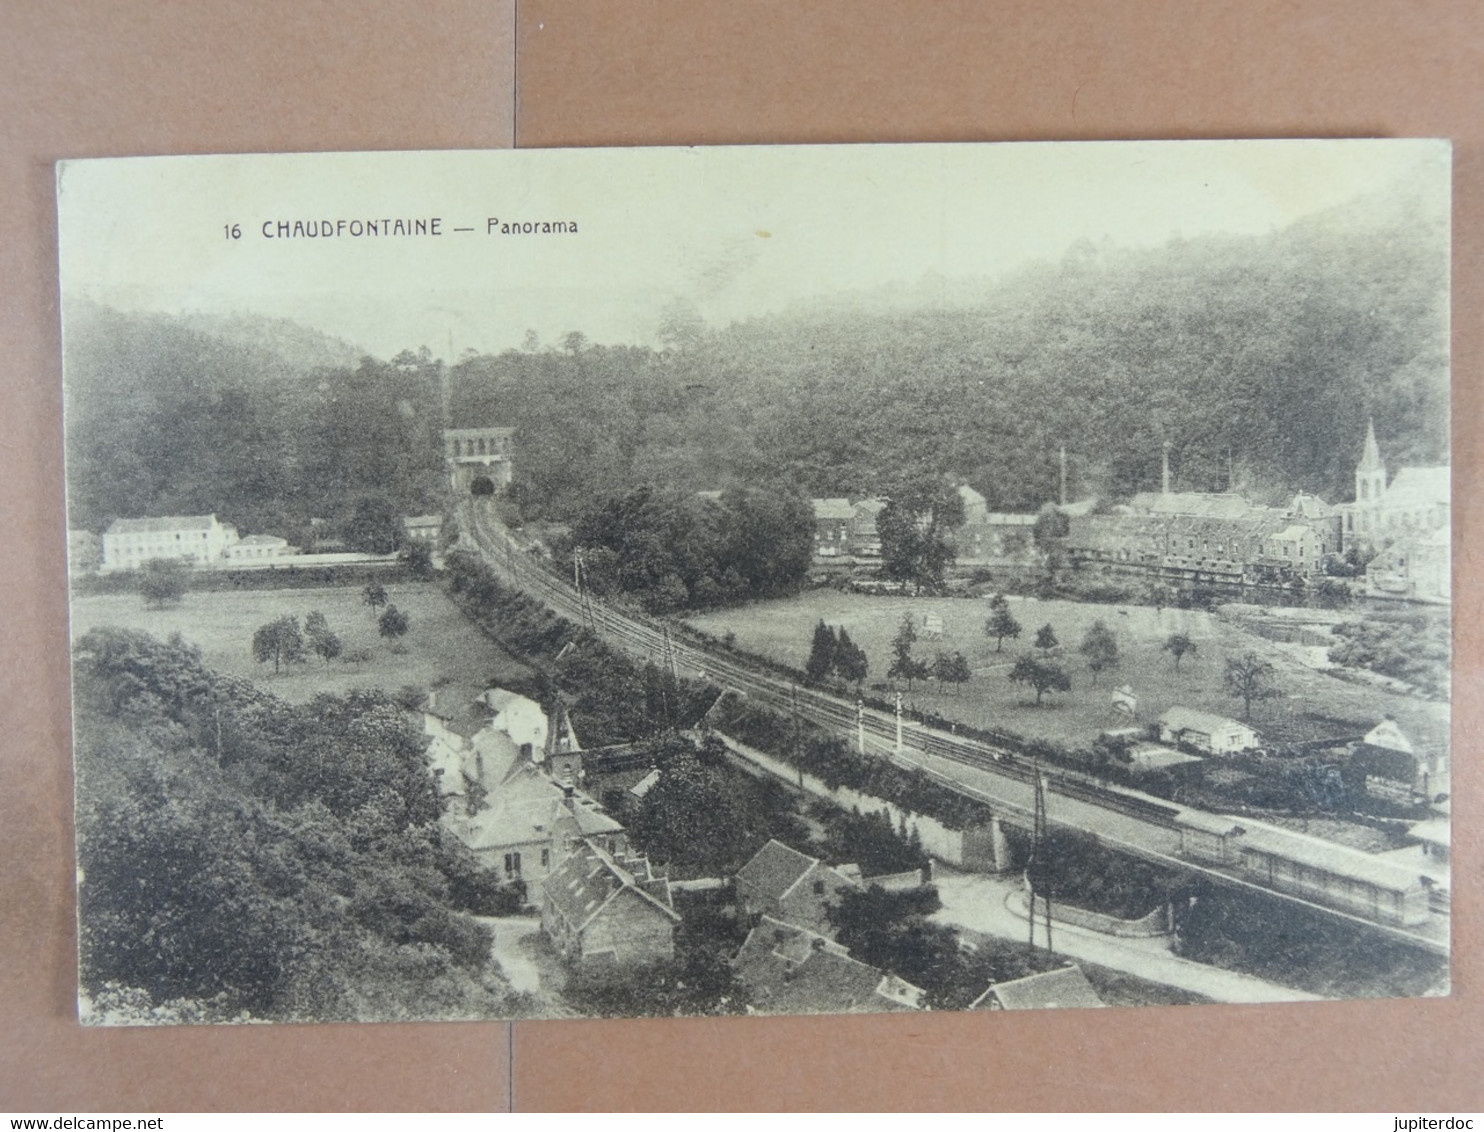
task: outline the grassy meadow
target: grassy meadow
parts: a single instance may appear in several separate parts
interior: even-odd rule
[[[523,672],[524,668],[469,622],[436,584],[410,583],[387,586],[389,601],[409,616],[410,629],[396,646],[379,636],[373,611],[362,602],[360,586],[232,591],[188,592],[177,607],[150,610],[137,594],[74,596],[71,608],[71,632],[74,640],[96,627],[113,626],[144,631],[163,639],[176,632],[201,649],[205,664],[218,671],[248,678],[287,701],[304,702],[323,692],[341,696],[353,690],[377,687],[392,691],[409,684],[425,689],[452,685],[471,688],[471,697],[493,680]],[[322,611],[343,645],[342,657],[327,664],[309,652],[305,661],[275,674],[272,663],[257,663],[252,656],[252,638],[257,627],[284,616],[297,616],[301,627],[312,610]],[[346,663],[343,657],[359,649],[370,649],[373,658],[360,664]]]
[[[1241,719],[1243,704],[1221,688],[1225,658],[1251,650],[1276,666],[1278,697],[1252,705],[1252,724],[1272,739],[1318,738],[1344,729],[1312,720],[1311,715],[1330,716],[1370,727],[1389,711],[1413,739],[1445,747],[1448,733],[1448,707],[1344,682],[1299,662],[1300,648],[1251,635],[1207,612],[1009,597],[1010,611],[1023,627],[1019,640],[1005,640],[1002,652],[982,630],[989,613],[986,600],[849,594],[820,588],[792,598],[707,613],[689,618],[692,625],[719,638],[733,632],[737,647],[803,670],[815,624],[820,621],[845,630],[870,658],[869,684],[883,683],[891,661],[891,643],[905,615],[912,618],[919,634],[913,655],[930,662],[937,651],[965,653],[974,675],[970,683],[941,690],[935,682],[917,682],[909,696],[913,705],[965,723],[1075,744],[1086,744],[1102,730],[1129,724],[1111,705],[1111,689],[1127,683],[1139,697],[1137,723],[1151,722],[1171,706],[1185,706]],[[1071,693],[1049,693],[1037,708],[1034,691],[1007,680],[1016,657],[1032,649],[1037,629],[1050,623],[1061,645],[1053,655],[1072,677]],[[1077,648],[1088,628],[1099,619],[1115,634],[1121,659],[1116,668],[1093,674]],[[1177,668],[1163,643],[1175,632],[1186,632],[1198,646]],[[942,618],[942,640],[928,639],[923,626],[929,614]]]

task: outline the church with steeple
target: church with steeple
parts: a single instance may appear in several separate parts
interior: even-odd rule
[[[1403,467],[1388,483],[1386,466],[1375,437],[1373,423],[1368,423],[1362,454],[1355,471],[1355,500],[1339,506],[1342,518],[1342,547],[1372,555],[1366,569],[1366,591],[1373,596],[1440,603],[1451,601],[1450,466]]]
[[[1355,470],[1355,502],[1341,505],[1343,546],[1377,550],[1403,539],[1417,538],[1447,527],[1449,523],[1451,490],[1449,465],[1403,468],[1388,482],[1386,465],[1377,442],[1373,422],[1368,423],[1362,454]]]

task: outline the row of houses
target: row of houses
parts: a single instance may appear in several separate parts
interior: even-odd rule
[[[842,497],[815,499],[811,501],[815,521],[814,554],[818,563],[872,563],[881,559],[881,542],[876,525],[878,516],[888,503],[885,499],[874,497],[855,501]],[[964,506],[965,524],[954,533],[959,560],[964,562],[1027,561],[1035,549],[1032,534],[1037,515],[990,511],[984,496],[966,484],[957,489]]]
[[[70,530],[68,541],[69,572],[74,576],[97,572],[106,574],[133,571],[154,560],[179,561],[196,569],[247,569],[267,567],[286,562],[295,565],[327,565],[364,559],[366,555],[331,552],[307,554],[284,538],[268,534],[241,535],[234,525],[222,522],[215,513],[205,515],[115,519],[100,536],[85,530]],[[443,516],[432,514],[405,517],[402,521],[404,539],[435,547],[443,525]]]
[[[1128,503],[1104,506],[1092,499],[1058,505],[1069,522],[1063,545],[1070,566],[1151,575],[1171,580],[1239,585],[1282,584],[1314,578],[1326,570],[1326,561],[1354,549],[1370,559],[1363,585],[1370,595],[1445,603],[1451,598],[1450,470],[1447,465],[1403,467],[1391,480],[1370,423],[1355,470],[1354,500],[1333,505],[1316,495],[1300,492],[1283,506],[1264,506],[1237,494],[1172,491],[1167,458],[1161,491],[1136,494]],[[1036,561],[1035,514],[991,512],[983,495],[966,485],[958,487],[966,522],[955,534],[959,561],[968,564],[1027,564]],[[815,498],[815,561],[871,563],[882,556],[875,520],[886,504],[882,499]]]

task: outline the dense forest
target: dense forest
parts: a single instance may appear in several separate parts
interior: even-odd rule
[[[438,433],[446,414],[453,424],[516,427],[516,499],[527,516],[571,520],[594,502],[649,484],[681,492],[782,483],[801,495],[863,495],[889,489],[904,472],[931,471],[971,483],[998,509],[1034,509],[1057,493],[1057,448],[1067,448],[1073,496],[1121,497],[1158,486],[1161,444],[1168,439],[1178,489],[1244,491],[1271,502],[1298,488],[1343,500],[1370,415],[1390,467],[1445,458],[1448,444],[1448,222],[1416,202],[1378,197],[1262,236],[1177,239],[1149,251],[1079,242],[1062,257],[995,280],[961,280],[879,294],[847,295],[716,329],[679,303],[660,319],[657,348],[593,344],[577,328],[552,347],[529,335],[523,349],[444,362],[410,350],[387,362],[333,363],[336,352],[270,327],[253,339],[198,322],[69,309],[67,352],[73,525],[96,527],[112,516],[214,510],[247,529],[291,533],[311,515],[336,521],[364,494],[384,495],[405,511],[433,506],[440,490]]]
[[[93,1015],[112,1021],[355,1020],[510,1016],[522,1006],[489,966],[490,931],[465,913],[505,911],[520,901],[439,828],[440,804],[419,729],[404,710],[378,692],[327,697],[298,708],[202,666],[198,651],[178,639],[166,642],[123,630],[103,629],[83,636],[74,649],[81,987]]]

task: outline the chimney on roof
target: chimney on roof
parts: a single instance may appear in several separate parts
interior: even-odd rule
[[[1065,445],[1060,447],[1059,455],[1060,471],[1060,504],[1064,506],[1068,503],[1067,486],[1067,459]]]
[[[1171,445],[1171,441],[1165,440],[1162,447],[1162,494],[1168,496],[1171,492],[1171,478],[1169,460],[1169,456]]]

